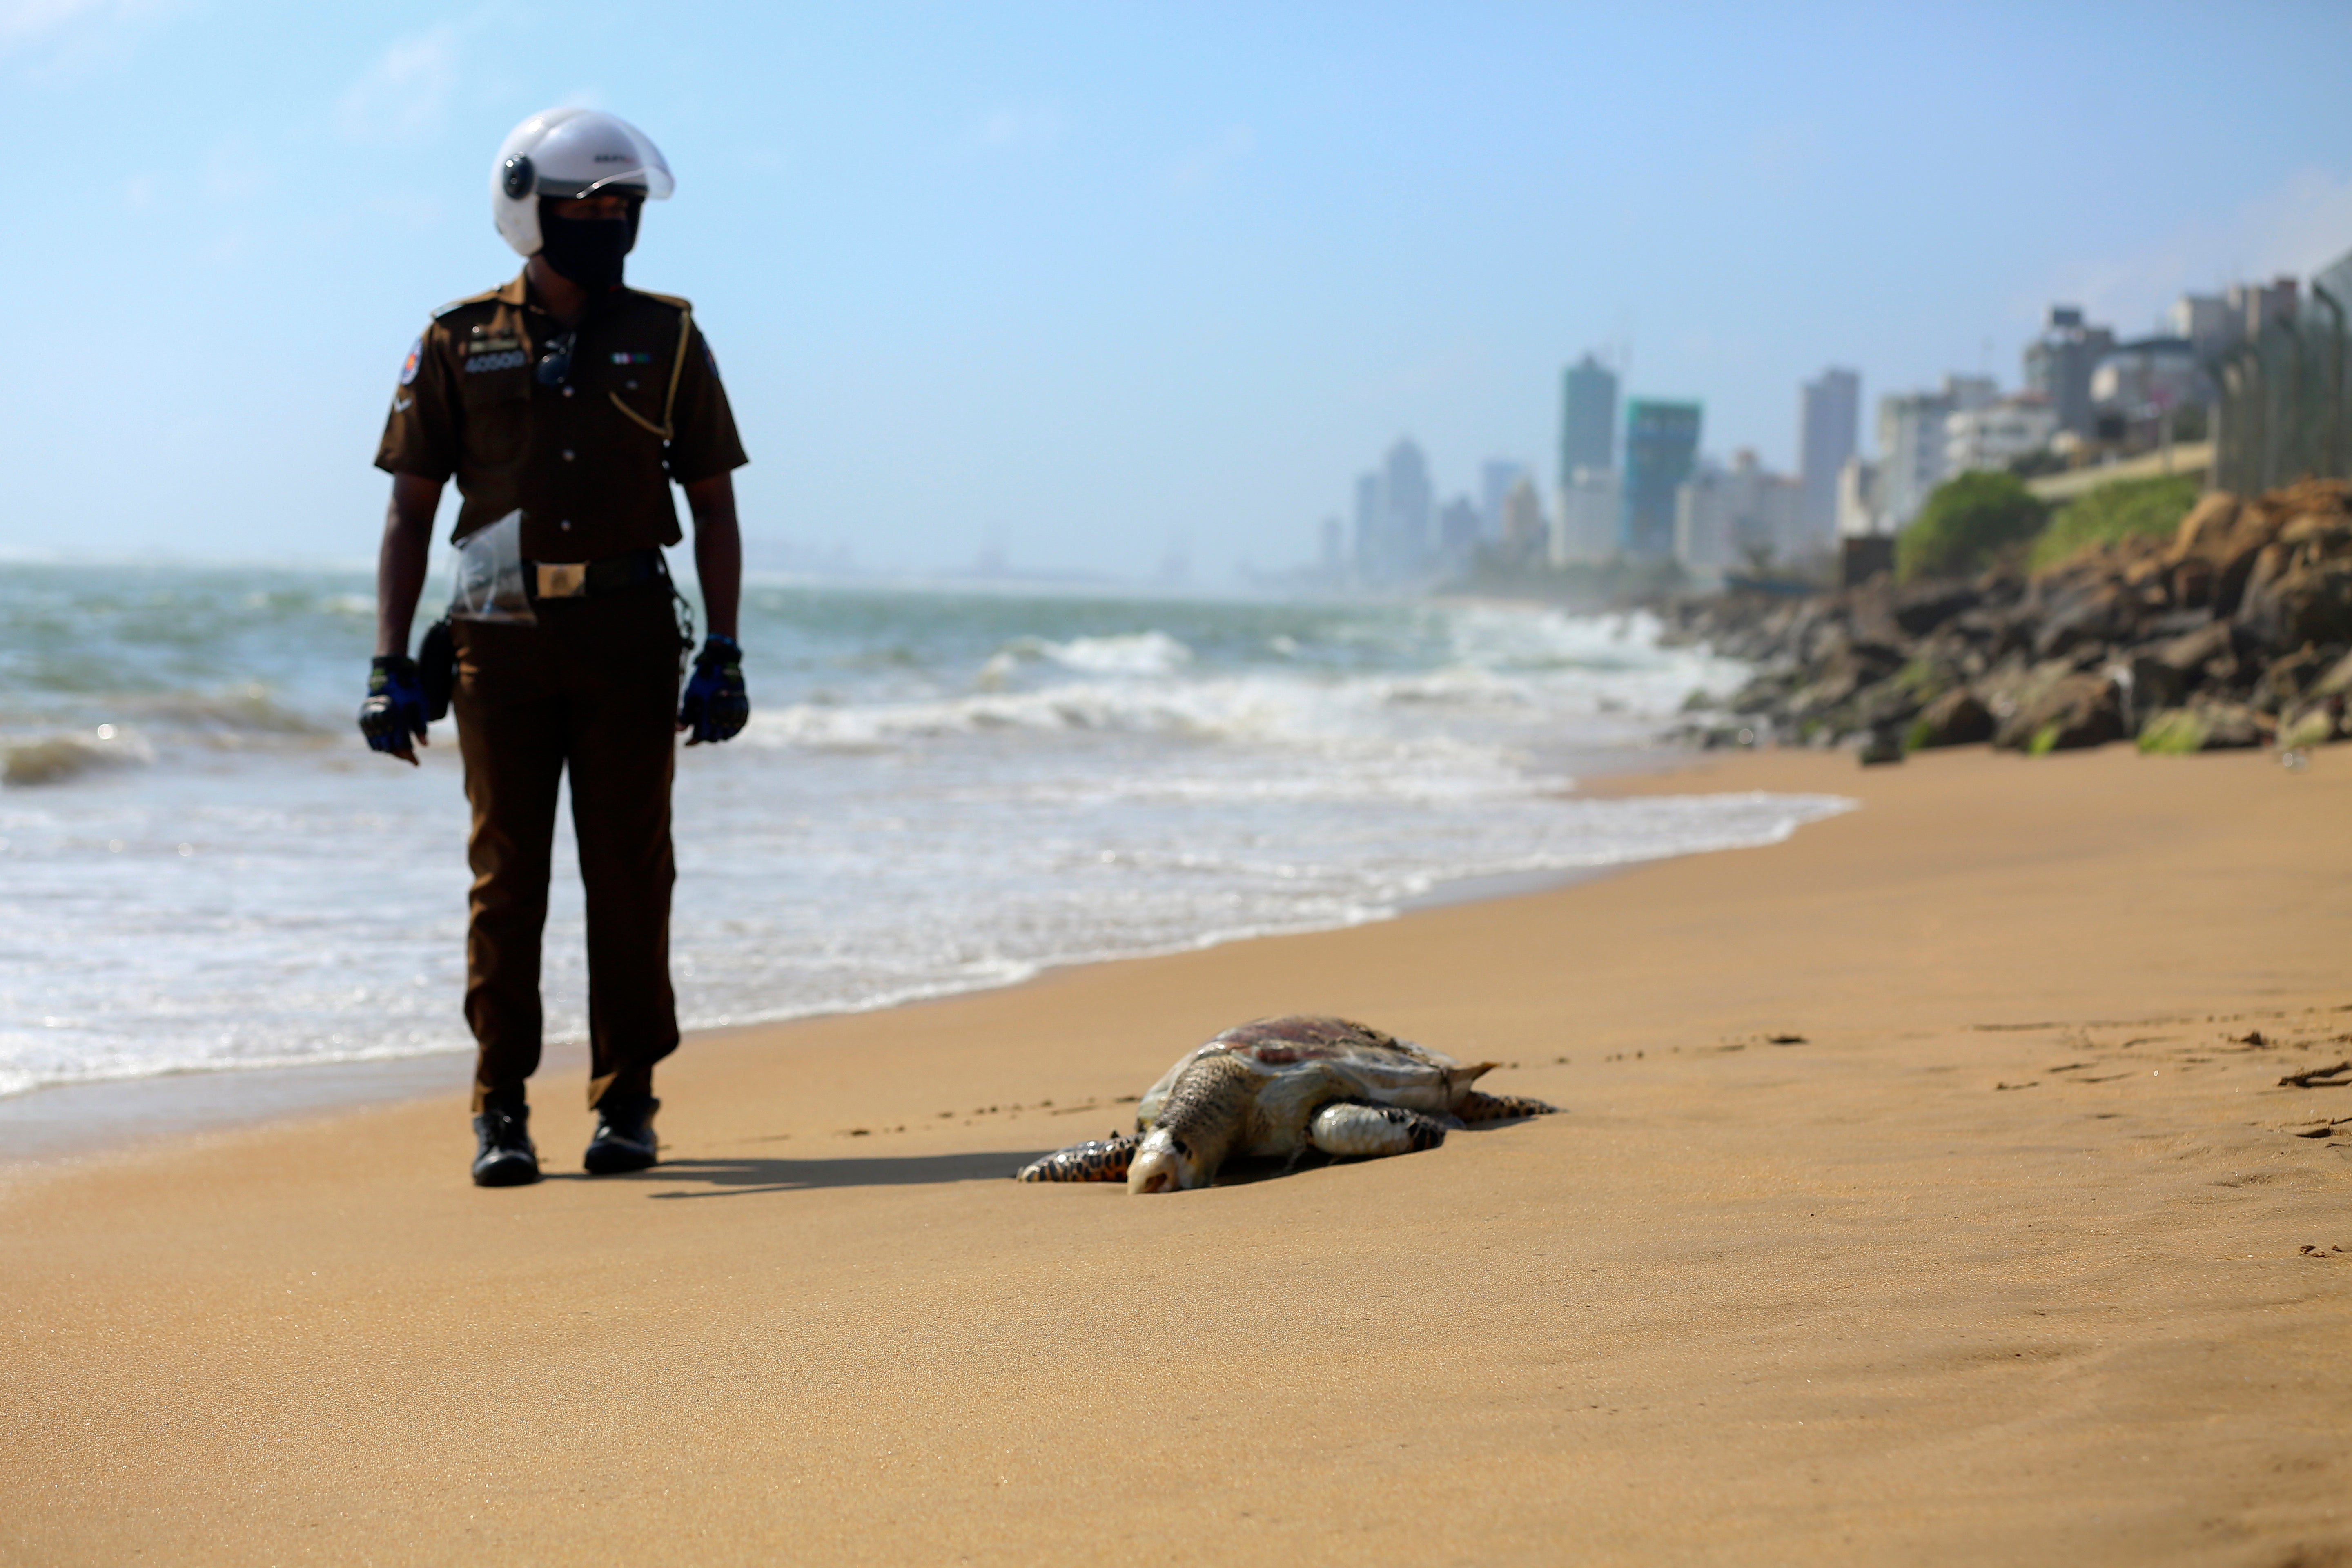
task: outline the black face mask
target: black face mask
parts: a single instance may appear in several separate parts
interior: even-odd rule
[[[617,287],[623,280],[625,257],[633,248],[638,227],[639,205],[631,202],[626,219],[573,219],[554,216],[551,199],[541,198],[540,218],[542,241],[541,256],[559,275],[594,294]]]

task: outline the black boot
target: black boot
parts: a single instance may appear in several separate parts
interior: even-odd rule
[[[528,1134],[529,1110],[520,1093],[485,1095],[482,1110],[473,1118],[478,1148],[472,1167],[472,1179],[478,1186],[500,1187],[532,1184],[541,1178],[535,1149]]]
[[[650,1095],[609,1093],[597,1105],[598,1119],[593,1135],[583,1155],[583,1164],[590,1174],[619,1173],[646,1169],[657,1162],[657,1142],[652,1121],[661,1101]]]

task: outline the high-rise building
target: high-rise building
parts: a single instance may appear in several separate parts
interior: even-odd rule
[[[1360,582],[1377,583],[1386,579],[1384,542],[1382,532],[1384,509],[1380,475],[1375,471],[1360,475],[1355,483],[1353,513],[1355,574]]]
[[[1848,458],[1839,474],[1837,531],[1842,538],[1866,536],[1892,531],[1883,526],[1880,484],[1881,466],[1857,456]]]
[[[1798,477],[1802,488],[1800,513],[1801,527],[1826,546],[1837,529],[1838,474],[1858,447],[1860,378],[1852,371],[1832,368],[1801,388]]]
[[[1708,578],[1749,564],[1789,563],[1826,552],[1827,539],[1816,536],[1802,517],[1803,489],[1800,479],[1765,470],[1751,448],[1738,451],[1729,468],[1705,463],[1677,489],[1674,540],[1675,558],[1695,574]]]
[[[2166,313],[2166,336],[2187,339],[2201,367],[2210,369],[2212,360],[2250,338],[2258,336],[2265,323],[2296,319],[2302,301],[2301,287],[2295,278],[2282,276],[2268,284],[2232,284],[2221,296],[2181,295]],[[2352,257],[2347,257],[2312,279],[2347,310],[2352,310],[2352,300],[2347,300],[2341,290],[2352,285]]]
[[[1579,467],[1606,471],[1615,467],[1615,430],[1619,385],[1617,376],[1589,353],[1564,373],[1559,466],[1560,481],[1564,486]]]
[[[1396,578],[1409,577],[1423,571],[1431,561],[1434,498],[1424,456],[1411,437],[1400,437],[1386,454],[1381,475],[1381,489]]]
[[[1392,444],[1379,470],[1360,476],[1356,483],[1355,502],[1357,574],[1362,583],[1394,585],[1416,578],[1433,564],[1434,503],[1426,462],[1418,446],[1408,437]]]
[[[1488,541],[1503,538],[1503,502],[1514,485],[1527,472],[1525,464],[1505,459],[1489,459],[1481,466],[1480,513],[1483,537]]]
[[[2085,325],[2079,307],[2052,305],[2043,333],[2026,347],[2023,357],[2024,388],[2047,399],[2061,429],[2087,437],[2093,433],[2095,416],[2090,384],[2099,361],[2115,346],[2114,333],[2107,328]]]
[[[2166,319],[2169,335],[2188,340],[2200,361],[2209,360],[2233,345],[2237,335],[2232,330],[2227,302],[2221,296],[2204,296],[2183,293],[2168,310]]]
[[[2236,333],[2241,339],[2259,339],[2265,326],[2274,323],[2293,323],[2299,311],[2299,285],[2293,276],[2281,276],[2269,285],[2243,284],[2230,286],[2224,297],[2226,310],[2234,320]]]
[[[1458,568],[1467,564],[1475,554],[1483,531],[1483,521],[1479,508],[1464,494],[1444,504],[1438,513],[1438,528],[1441,552],[1449,568]]]
[[[1702,411],[1698,402],[1634,399],[1627,402],[1624,475],[1622,497],[1620,544],[1626,555],[1660,559],[1673,553],[1677,489],[1692,475],[1700,436]]]
[[[1344,524],[1338,516],[1325,518],[1320,526],[1319,552],[1321,574],[1328,581],[1336,582],[1343,579],[1347,571],[1347,563]]]
[[[2168,409],[2211,401],[2210,384],[2200,366],[2192,339],[2167,335],[2121,343],[2101,359],[2093,374],[2090,390],[2094,404],[2103,421],[2111,417],[2126,423],[2139,422]]]
[[[1550,533],[1533,479],[1522,474],[1515,482],[1504,500],[1501,546],[1507,557],[1517,564],[1546,560],[1550,552]]]
[[[1899,531],[1916,517],[1946,473],[1946,420],[1952,413],[1985,405],[1995,399],[1998,390],[1990,377],[1948,375],[1938,391],[1887,395],[1879,400],[1877,439],[1879,447],[1877,515],[1885,531]]]
[[[2030,392],[1969,408],[1957,410],[1946,417],[1944,473],[1950,475],[1975,470],[2003,468],[2019,458],[2043,449],[2059,429],[2057,415],[2047,397]]]
[[[1580,467],[1573,470],[1559,489],[1559,521],[1551,535],[1551,559],[1555,565],[1600,563],[1618,553],[1622,507],[1619,476],[1614,469]]]

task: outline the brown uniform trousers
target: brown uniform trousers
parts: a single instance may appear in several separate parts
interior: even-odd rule
[[[675,874],[669,812],[679,670],[679,640],[667,579],[658,578],[606,595],[539,602],[537,626],[459,621],[454,626],[459,663],[453,701],[472,816],[469,858],[472,873],[465,1012],[478,1045],[475,1109],[487,1092],[520,1091],[541,1055],[541,945],[547,908],[559,782],[568,773],[586,910],[592,1108],[607,1090],[650,1094],[654,1065],[676,1049],[679,1037],[667,961],[668,918]]]

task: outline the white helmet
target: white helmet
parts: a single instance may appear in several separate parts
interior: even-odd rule
[[[558,108],[534,114],[517,126],[502,142],[490,177],[494,218],[500,235],[518,254],[529,258],[542,248],[538,201],[541,196],[576,198],[611,188],[635,188],[650,199],[667,199],[674,191],[674,179],[660,152],[641,132],[617,116],[593,110]]]

